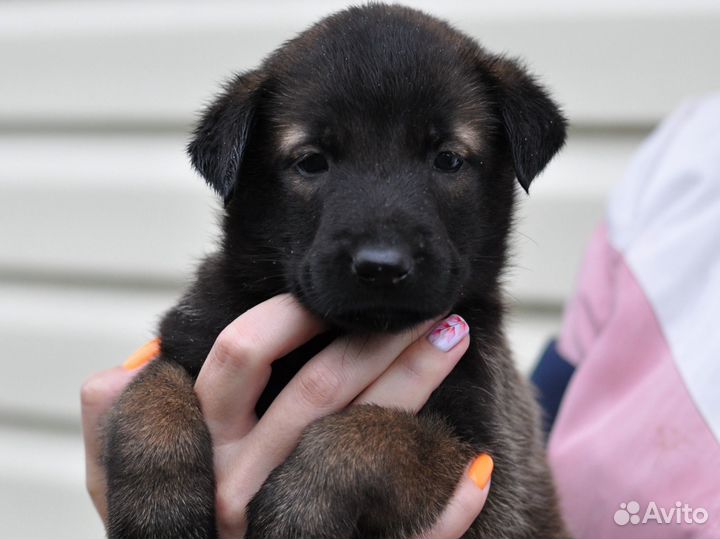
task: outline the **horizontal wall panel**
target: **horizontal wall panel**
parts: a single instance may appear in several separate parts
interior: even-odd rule
[[[146,137],[142,136],[82,135],[78,136],[40,136],[0,137],[0,159],[3,163],[0,182],[0,271],[91,275],[121,279],[181,281],[190,273],[198,257],[211,248],[216,234],[215,199],[202,180],[192,173],[185,157],[183,136]]]
[[[85,488],[84,478],[85,474],[83,448],[79,432],[61,433],[51,430],[46,432],[0,426],[0,506],[2,513],[0,520],[0,537],[18,539],[78,539],[99,539],[105,536],[102,524],[93,507]]]
[[[156,292],[151,290],[89,288],[76,286],[22,285],[0,284],[0,351],[4,372],[0,380],[0,415],[26,415],[76,421],[79,416],[79,392],[82,381],[93,372],[121,364],[130,353],[153,337],[159,316],[172,305],[179,292],[173,291]]]
[[[111,124],[162,123],[187,125],[201,106],[232,72],[253,68],[270,51],[320,17],[350,2],[214,2],[192,3],[160,2],[82,2],[25,0],[0,4],[0,61],[5,75],[0,80],[0,124],[27,128],[33,124],[64,123]],[[497,3],[455,2],[408,2],[444,17],[495,51],[520,56],[547,82],[576,124],[598,123],[649,124],[667,114],[684,97],[720,89],[720,70],[708,68],[717,64],[717,52],[720,48],[720,8],[717,3],[693,2],[684,10],[666,8],[659,2],[623,9],[616,3],[589,9],[562,2],[543,9],[518,0],[503,8]]]

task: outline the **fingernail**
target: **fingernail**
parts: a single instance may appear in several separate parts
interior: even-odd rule
[[[131,371],[140,368],[156,357],[160,354],[160,339],[157,338],[150,341],[131,354],[121,366],[126,370]]]
[[[486,487],[491,477],[494,466],[493,459],[487,454],[482,454],[476,458],[471,465],[468,472],[470,478],[481,490]]]
[[[441,351],[446,352],[450,350],[460,342],[469,332],[469,326],[463,318],[456,314],[452,314],[434,326],[427,337],[431,344]]]

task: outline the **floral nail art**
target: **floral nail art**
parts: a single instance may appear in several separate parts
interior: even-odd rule
[[[441,351],[446,352],[450,350],[462,340],[469,332],[469,326],[463,318],[456,314],[452,314],[437,324],[430,332],[427,337],[431,344]]]

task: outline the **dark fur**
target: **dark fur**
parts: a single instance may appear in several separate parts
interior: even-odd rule
[[[489,501],[466,537],[553,538],[564,534],[538,428],[536,407],[528,388],[514,368],[503,334],[503,304],[499,285],[511,223],[516,177],[525,189],[565,141],[565,119],[541,87],[513,60],[492,55],[441,21],[410,9],[375,4],[347,10],[326,18],[275,52],[256,70],[236,77],[203,116],[189,149],[193,164],[226,202],[222,247],[202,264],[195,284],[161,322],[162,356],[143,371],[121,397],[111,416],[106,451],[110,537],[215,537],[211,444],[192,392],[192,383],[219,332],[241,312],[278,293],[288,290],[337,329],[278,361],[257,410],[260,414],[297,369],[338,332],[395,331],[451,310],[470,322],[472,342],[468,352],[418,415],[371,407],[355,407],[310,425],[296,451],[271,476],[249,506],[249,537],[402,538],[430,526],[445,505],[470,457],[483,451],[492,454],[496,464]],[[357,281],[350,264],[359,246],[378,243],[407,252],[414,269],[400,284],[381,288]],[[330,171],[318,177],[304,178],[292,167],[299,155],[279,151],[280,139],[291,125],[309,132],[311,145],[329,157]],[[433,169],[434,156],[448,148],[463,154],[464,166],[454,174]],[[455,141],[458,124],[478,140],[472,151]]]

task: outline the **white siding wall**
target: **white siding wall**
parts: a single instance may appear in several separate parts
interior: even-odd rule
[[[0,361],[0,537],[99,537],[103,532],[83,491],[77,396],[81,380],[91,372],[113,365],[152,335],[155,319],[172,303],[198,257],[213,247],[216,201],[188,166],[183,150],[194,114],[231,72],[253,67],[270,50],[317,18],[347,3],[338,1],[274,2],[178,2],[26,0],[0,2]],[[523,57],[552,89],[573,122],[567,147],[533,186],[532,194],[522,205],[509,284],[514,310],[510,338],[526,370],[545,339],[557,330],[561,305],[572,288],[576,267],[589,232],[602,217],[605,197],[613,184],[619,180],[630,155],[653,126],[685,97],[720,89],[720,5],[715,1],[614,1],[599,2],[500,0],[496,1],[406,2],[447,18],[492,49]]]

